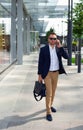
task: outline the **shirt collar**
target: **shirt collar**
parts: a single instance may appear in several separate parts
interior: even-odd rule
[[[56,46],[55,45],[53,49],[49,43],[49,49],[54,50]]]

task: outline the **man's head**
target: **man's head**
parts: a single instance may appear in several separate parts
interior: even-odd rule
[[[48,36],[48,41],[50,45],[55,45],[57,38],[56,34],[53,32],[51,32]]]

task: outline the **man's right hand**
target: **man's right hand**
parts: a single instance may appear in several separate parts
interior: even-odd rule
[[[41,75],[38,76],[38,81],[41,83],[43,80]]]

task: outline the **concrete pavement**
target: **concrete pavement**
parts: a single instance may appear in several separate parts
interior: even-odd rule
[[[64,62],[63,60],[65,68],[68,74],[67,76],[63,74],[59,76],[58,85],[54,102],[54,106],[56,107],[57,111],[56,113],[52,113],[53,118],[53,122],[48,122],[45,118],[46,113],[45,110],[45,101],[44,97],[40,102],[35,101],[34,97],[33,96],[33,89],[35,80],[37,80],[37,70],[38,54],[37,52],[33,52],[33,53],[29,55],[25,55],[23,59],[23,65],[16,65],[9,69],[1,75],[0,76],[0,125],[0,130],[39,130],[83,130],[83,72],[81,73],[77,73],[77,67],[73,65],[74,66],[68,66],[67,67],[65,59]],[[83,66],[82,64],[82,68],[83,70]]]

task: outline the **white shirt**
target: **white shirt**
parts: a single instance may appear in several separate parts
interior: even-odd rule
[[[59,61],[57,55],[55,46],[53,49],[49,44],[50,56],[51,61],[49,71],[54,71],[59,70]]]

